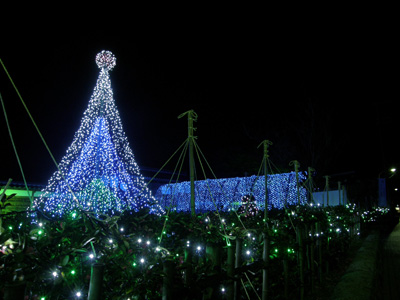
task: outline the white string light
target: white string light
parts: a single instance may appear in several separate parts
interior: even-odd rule
[[[35,206],[50,214],[54,217],[59,217],[78,208],[99,213],[112,214],[126,210],[138,211],[144,208],[149,208],[152,213],[161,214],[165,212],[157,203],[147,186],[136,162],[126,136],[122,128],[122,123],[114,101],[109,72],[116,64],[116,57],[110,51],[103,51],[96,55],[96,63],[101,70],[87,109],[84,113],[80,127],[76,133],[71,145],[59,165],[59,170],[54,173],[40,197],[35,200]],[[69,188],[74,192],[76,198],[74,200]]]

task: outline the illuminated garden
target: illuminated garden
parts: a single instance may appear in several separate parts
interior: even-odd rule
[[[61,161],[55,162],[56,170],[39,196],[30,198],[30,207],[24,212],[3,213],[3,209],[12,202],[13,195],[8,193],[7,186],[1,191],[0,246],[0,287],[6,299],[247,299],[313,299],[324,286],[327,276],[342,262],[353,242],[362,239],[371,228],[383,220],[388,212],[386,208],[362,208],[339,197],[338,205],[321,204],[313,199],[314,185],[310,170],[302,172],[299,161],[287,162],[293,170],[279,173],[269,158],[269,147],[274,147],[270,141],[262,141],[260,145],[260,166],[258,174],[239,178],[217,178],[196,141],[194,132],[197,115],[192,109],[180,115],[188,120],[188,137],[160,170],[173,163],[171,181],[151,191],[136,162],[114,100],[109,73],[116,65],[116,58],[110,51],[102,51],[96,57],[96,63],[100,71],[98,80],[70,147]],[[182,172],[188,170],[188,179],[183,180]]]

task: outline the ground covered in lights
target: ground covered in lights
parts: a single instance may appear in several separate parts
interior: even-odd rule
[[[30,299],[75,299],[86,298],[90,288],[91,265],[96,262],[104,265],[103,292],[107,299],[160,299],[163,292],[163,281],[165,277],[165,261],[170,262],[173,266],[171,293],[180,299],[201,299],[205,290],[209,290],[220,299],[225,299],[231,278],[227,275],[227,252],[240,239],[242,248],[240,261],[236,275],[242,282],[242,294],[255,299],[261,295],[263,234],[267,232],[270,238],[269,269],[270,279],[268,289],[272,299],[279,299],[285,293],[289,296],[297,297],[299,290],[299,271],[298,258],[301,252],[305,259],[305,281],[306,291],[314,290],[314,294],[321,294],[333,286],[351,259],[369,225],[376,223],[388,210],[380,209],[369,211],[358,209],[354,206],[322,207],[303,205],[270,212],[266,221],[262,212],[252,216],[239,215],[235,212],[223,213],[211,212],[192,216],[182,213],[169,213],[161,217],[144,212],[126,212],[119,216],[97,216],[83,212],[75,212],[59,220],[53,220],[39,214],[34,220],[25,214],[3,216],[0,240],[1,249],[0,260],[1,289],[5,289],[7,285],[23,284]],[[310,260],[311,256],[318,252],[320,246],[324,268],[320,269],[323,281],[317,281],[318,270],[311,272],[312,261],[318,261],[317,256]],[[296,231],[300,227],[303,233],[304,248],[299,247]],[[190,283],[186,280],[189,256],[191,257],[192,277]],[[220,256],[218,264],[210,257],[217,248]],[[282,261],[287,269],[282,269]]]

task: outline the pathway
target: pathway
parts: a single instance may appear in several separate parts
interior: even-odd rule
[[[382,237],[378,256],[377,269],[376,286],[373,299],[382,300],[400,300],[400,223],[394,227],[392,232],[388,236]]]

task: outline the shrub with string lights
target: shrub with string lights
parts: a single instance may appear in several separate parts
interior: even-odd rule
[[[118,216],[107,216],[83,213],[78,210],[64,216],[63,220],[49,220],[45,218],[39,218],[34,222],[25,213],[3,219],[0,237],[0,275],[3,279],[0,285],[0,289],[4,289],[6,284],[15,285],[19,283],[25,284],[27,295],[37,299],[83,299],[87,297],[90,283],[90,270],[93,263],[101,263],[105,264],[104,275],[104,296],[108,299],[122,299],[146,297],[150,299],[160,299],[162,292],[162,282],[165,275],[163,267],[165,261],[170,261],[174,267],[173,292],[182,299],[196,299],[189,296],[192,290],[197,292],[200,298],[203,286],[219,286],[219,294],[227,290],[229,281],[224,272],[227,266],[225,261],[227,248],[234,247],[238,238],[242,240],[241,264],[237,271],[249,289],[253,286],[255,291],[247,291],[255,297],[255,293],[260,293],[262,246],[265,222],[262,212],[252,217],[238,216],[234,211],[226,212],[210,212],[198,215],[194,218],[188,213],[169,212],[161,217],[141,211],[126,211]],[[283,281],[278,279],[282,274],[282,261],[287,261],[290,281],[294,284],[291,289],[296,292],[298,280],[297,258],[300,251],[295,229],[302,227],[305,231],[304,242],[308,245],[306,249],[311,249],[313,242],[319,241],[324,253],[324,260],[337,263],[348,245],[349,238],[360,233],[354,225],[355,217],[367,214],[351,205],[344,207],[325,207],[306,205],[288,206],[285,210],[272,209],[269,214],[268,229],[270,240],[269,258],[270,262],[271,293],[282,293]],[[222,266],[220,277],[216,277],[215,270],[208,259],[209,247],[221,250]],[[187,256],[190,251],[192,256],[193,272],[193,281],[189,286],[184,280],[187,268]],[[368,214],[383,215],[388,211],[376,209]],[[316,232],[314,224],[321,224]]]

